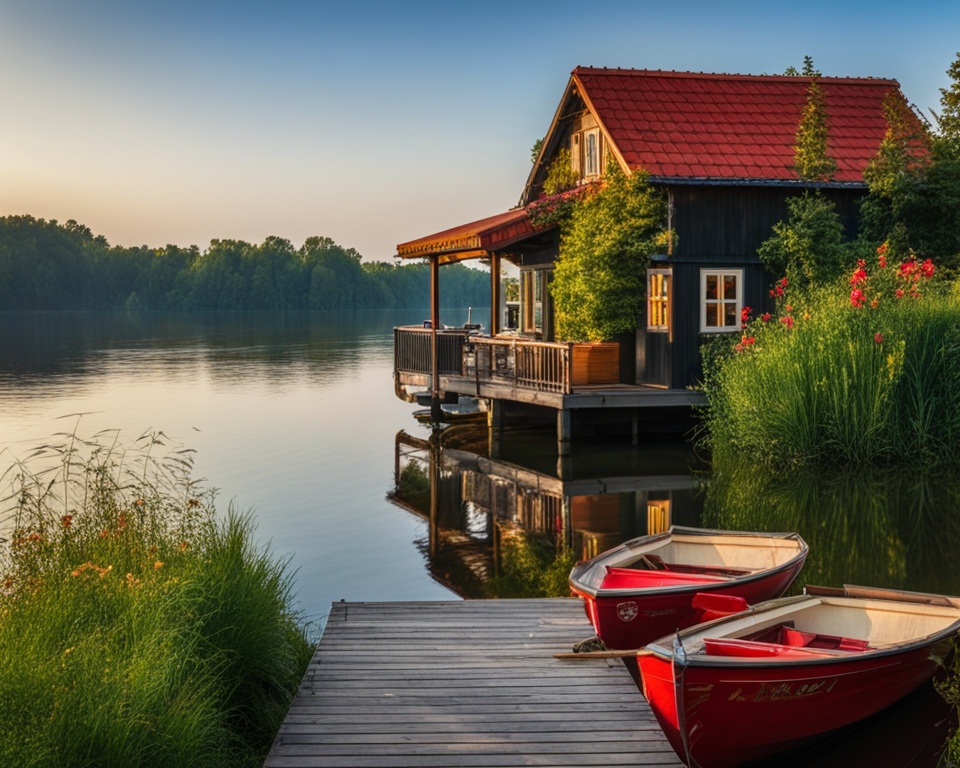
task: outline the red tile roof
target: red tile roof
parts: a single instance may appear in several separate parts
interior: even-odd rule
[[[451,259],[475,257],[504,247],[532,235],[534,231],[524,208],[519,208],[446,230],[436,234],[397,245],[397,254],[403,258],[416,258],[431,255],[450,255]]]
[[[796,134],[810,81],[809,77],[728,75],[577,67],[571,78],[621,157],[630,168],[644,167],[653,177],[761,182],[798,180],[792,168]],[[875,154],[887,128],[882,102],[891,90],[902,97],[896,80],[820,77],[819,82],[825,98],[828,121],[828,152],[838,164],[834,182],[863,182],[864,167]]]

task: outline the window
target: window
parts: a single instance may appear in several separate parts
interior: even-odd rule
[[[544,271],[538,270],[523,271],[521,276],[522,280],[523,308],[523,325],[522,330],[527,333],[542,333],[543,327],[543,301],[545,289]]]
[[[742,270],[701,270],[701,332],[737,332],[740,328],[742,301]]]
[[[667,269],[652,269],[648,271],[647,316],[647,330],[657,332],[670,332],[670,295],[671,271]]]
[[[573,134],[571,142],[571,166],[573,171],[578,174],[581,181],[596,178],[602,174],[602,143],[599,128],[593,128]]]
[[[600,174],[600,139],[598,130],[595,129],[585,132],[584,141],[584,161],[583,165],[585,177],[589,178]]]

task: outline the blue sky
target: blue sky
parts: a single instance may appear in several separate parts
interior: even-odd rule
[[[374,2],[359,0],[335,4],[289,0],[0,0],[0,71],[4,72],[0,137],[0,215],[25,214],[62,221],[73,218],[119,246],[208,245],[212,238],[259,242],[273,234],[299,245],[310,235],[326,236],[372,260],[390,260],[397,244],[515,206],[530,168],[530,147],[547,129],[572,69],[578,65],[759,74],[778,74],[810,54],[824,75],[892,77],[921,112],[936,109],[960,45],[960,4],[953,0],[906,3],[808,0],[802,3],[611,0],[607,2]]]

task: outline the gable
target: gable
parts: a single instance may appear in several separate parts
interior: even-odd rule
[[[654,181],[680,183],[800,184],[793,167],[796,134],[811,78],[791,76],[756,76],[587,68],[578,67],[573,73],[525,189],[523,203],[536,199],[550,160],[589,119],[600,125],[606,150],[627,170],[645,169]],[[887,129],[882,103],[890,92],[903,99],[896,80],[819,77],[818,82],[824,94],[828,119],[828,152],[838,165],[832,184],[864,186],[863,171],[876,152]]]

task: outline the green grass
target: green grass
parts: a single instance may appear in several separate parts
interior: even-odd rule
[[[2,548],[3,588],[0,592],[0,702],[6,723],[0,731],[0,766],[261,766],[313,650],[305,628],[291,608],[289,565],[255,544],[253,519],[232,509],[222,518],[215,513],[213,494],[190,479],[190,452],[165,450],[162,436],[148,435],[123,448],[114,436],[104,445],[67,435],[61,443],[43,447],[26,463],[15,463],[6,474],[8,537]]]
[[[955,463],[960,457],[960,303],[944,285],[926,285],[920,299],[886,297],[875,306],[851,307],[848,284],[822,289],[793,308],[794,326],[789,329],[774,317],[767,323],[756,321],[745,331],[757,340],[742,351],[722,356],[710,369],[705,388],[708,400],[706,427],[713,453],[727,453],[772,466],[899,464],[932,466]]]

